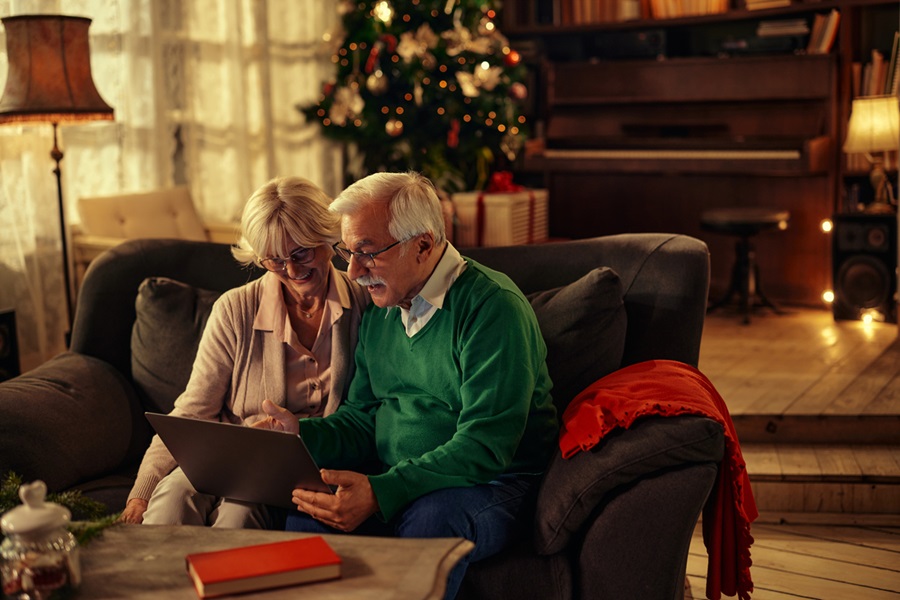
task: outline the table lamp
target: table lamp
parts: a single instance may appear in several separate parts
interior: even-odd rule
[[[92,19],[82,17],[51,15],[23,15],[1,18],[6,31],[9,67],[7,80],[0,104],[0,123],[49,122],[53,125],[54,140],[50,156],[55,162],[54,172],[56,176],[65,292],[68,321],[70,331],[73,321],[67,242],[60,165],[63,155],[57,144],[57,130],[59,123],[113,119],[113,109],[101,98],[92,79],[89,49],[88,29]]]
[[[896,96],[883,96],[861,97],[853,100],[847,137],[842,150],[846,153],[865,153],[872,166],[870,178],[875,193],[874,200],[866,209],[866,213],[894,213],[895,201],[891,184],[884,169],[883,153],[900,148],[900,105]]]

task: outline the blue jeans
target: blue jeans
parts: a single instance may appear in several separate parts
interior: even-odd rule
[[[416,499],[390,521],[386,523],[373,516],[358,527],[352,534],[417,538],[462,537],[476,544],[469,554],[459,561],[448,577],[445,599],[455,598],[469,564],[495,555],[529,530],[533,515],[533,503],[539,477],[530,475],[503,475],[490,483],[464,488],[449,488],[435,491]],[[287,515],[286,530],[317,533],[343,533],[314,520],[306,513],[294,512]]]

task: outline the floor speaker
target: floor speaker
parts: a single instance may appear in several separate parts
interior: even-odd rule
[[[897,302],[895,296],[897,289],[897,217],[893,215],[859,214],[846,214],[833,217],[833,287],[834,295],[833,310],[835,320],[859,320],[869,313],[875,320],[897,323]]]
[[[20,369],[17,342],[15,316],[15,312],[11,310],[6,311],[0,311],[0,381],[4,381],[12,378],[20,374]]]

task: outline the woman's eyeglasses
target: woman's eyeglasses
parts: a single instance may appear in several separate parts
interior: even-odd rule
[[[274,257],[270,257],[259,259],[262,266],[268,270],[274,272],[282,272],[286,270],[286,266],[289,261],[294,267],[299,267],[307,264],[313,261],[315,257],[315,248],[308,248],[300,247],[293,251],[288,258]]]

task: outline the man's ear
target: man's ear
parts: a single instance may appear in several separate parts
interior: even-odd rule
[[[417,260],[421,262],[427,260],[434,248],[434,239],[431,233],[427,232],[418,236],[415,242]]]

